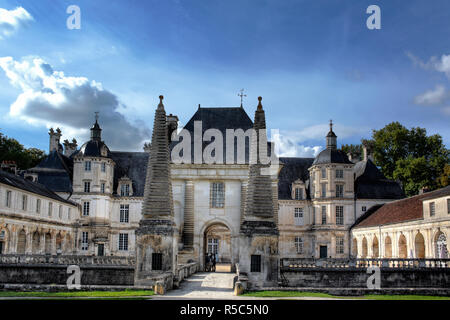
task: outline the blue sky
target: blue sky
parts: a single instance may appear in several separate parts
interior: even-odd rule
[[[268,128],[281,130],[283,155],[312,156],[324,146],[329,119],[333,119],[339,143],[358,143],[361,138],[370,138],[371,130],[381,128],[389,122],[398,121],[408,127],[425,127],[430,134],[440,133],[448,147],[450,140],[450,2],[445,0],[424,1],[306,0],[234,0],[62,1],[51,0],[9,1],[0,0],[0,8],[11,11],[21,6],[29,16],[21,11],[16,20],[8,25],[0,21],[0,73],[0,131],[27,145],[48,150],[47,127],[62,126],[63,139],[75,137],[84,143],[95,111],[99,110],[105,141],[113,149],[140,151],[144,140],[149,140],[158,95],[163,94],[167,112],[177,114],[182,124],[187,122],[198,106],[240,106],[238,92],[243,87],[247,95],[243,105],[252,119],[258,96],[262,95]],[[381,30],[369,30],[366,26],[366,9],[371,3],[381,7]],[[81,8],[81,30],[69,30],[66,26],[66,8],[73,3]]]

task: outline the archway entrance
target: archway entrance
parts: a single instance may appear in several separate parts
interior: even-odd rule
[[[403,234],[401,235],[400,235],[398,243],[398,249],[399,255],[398,253],[399,258],[407,259],[407,243],[406,238]]]
[[[216,271],[221,271],[230,272],[231,270],[232,253],[231,238],[231,233],[229,229],[225,224],[221,223],[216,223],[211,225],[205,230],[204,235],[203,252],[205,259],[205,267],[206,265],[206,257],[210,255],[214,256],[216,264]]]
[[[379,256],[379,245],[378,238],[375,236],[374,235],[372,246],[372,257],[374,258],[378,258]]]
[[[436,258],[442,259],[443,258],[448,258],[448,253],[447,242],[445,234],[441,232],[440,232],[436,235],[435,240],[435,250]]]
[[[368,248],[367,240],[366,237],[363,237],[362,244],[362,255],[361,253],[362,258],[367,258]]]
[[[390,236],[386,236],[385,241],[385,252],[384,257],[387,258],[392,258],[392,242]]]
[[[425,243],[423,235],[420,232],[416,234],[415,241],[415,250],[416,258],[423,259],[425,258]]]

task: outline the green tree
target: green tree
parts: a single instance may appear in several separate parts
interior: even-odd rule
[[[393,122],[378,130],[373,130],[372,139],[366,142],[371,144],[376,165],[380,167],[384,175],[391,179],[397,179],[402,182],[405,192],[409,196],[417,194],[421,188],[426,187],[433,190],[442,186],[440,179],[444,172],[445,166],[450,163],[449,157],[450,152],[443,143],[442,138],[439,134],[427,136],[426,129],[417,127],[409,130],[398,122]]]
[[[35,148],[26,148],[16,140],[12,138],[7,137],[0,132],[0,163],[5,160],[8,161],[15,161],[18,168],[23,169],[27,169],[36,166],[45,156],[45,152],[39,149]]]
[[[362,146],[361,144],[355,144],[357,145],[351,144],[345,144],[341,146],[341,150],[346,153],[346,154],[351,153],[353,157],[353,159],[360,159],[363,157]]]

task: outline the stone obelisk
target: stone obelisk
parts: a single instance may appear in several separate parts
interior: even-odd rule
[[[157,281],[164,281],[164,286],[169,290],[172,286],[176,264],[177,248],[174,237],[175,233],[174,214],[170,173],[170,155],[166,114],[163,103],[163,96],[159,96],[160,102],[156,109],[146,177],[142,210],[142,217],[136,232],[136,258],[135,285],[152,285]]]
[[[259,102],[255,114],[253,135],[251,139],[250,148],[250,155],[249,174],[246,198],[246,202],[243,222],[241,223],[240,236],[239,261],[239,278],[241,282],[247,282],[247,289],[269,286],[276,286],[278,281],[278,230],[274,212],[274,194],[273,185],[275,185],[273,176],[269,175],[267,169],[271,165],[267,161],[267,139],[265,115],[261,102],[262,98],[258,97]]]

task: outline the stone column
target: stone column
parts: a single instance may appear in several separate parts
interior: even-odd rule
[[[247,181],[243,180],[242,182],[241,180],[241,203],[240,210],[241,208],[240,224],[242,224],[244,220],[245,210],[246,203],[247,187]]]
[[[245,279],[249,281],[245,284],[249,289],[258,287],[275,286],[278,282],[278,244],[279,232],[275,221],[274,202],[274,191],[272,185],[273,178],[267,172],[271,164],[265,164],[262,160],[261,155],[267,154],[267,142],[265,116],[261,102],[262,98],[258,97],[259,103],[255,114],[254,127],[253,125],[254,132],[250,139],[250,160],[244,219],[241,225],[240,234],[239,257],[239,264],[240,280]],[[256,261],[261,261],[256,270],[251,269],[252,256]]]
[[[193,181],[189,180],[185,182],[185,192],[184,215],[184,220],[183,237],[184,249],[193,250],[194,234],[194,185]]]
[[[32,254],[32,238],[33,232],[29,230],[27,230],[26,237],[26,244],[25,253],[28,254]]]
[[[160,96],[160,102],[155,113],[150,152],[147,169],[142,210],[142,217],[136,232],[136,256],[135,285],[152,285],[161,280],[167,290],[172,288],[177,265],[177,241],[175,236],[176,228],[174,221],[174,211],[172,189],[170,173],[170,162],[168,132],[166,114],[162,101],[164,96]]]

